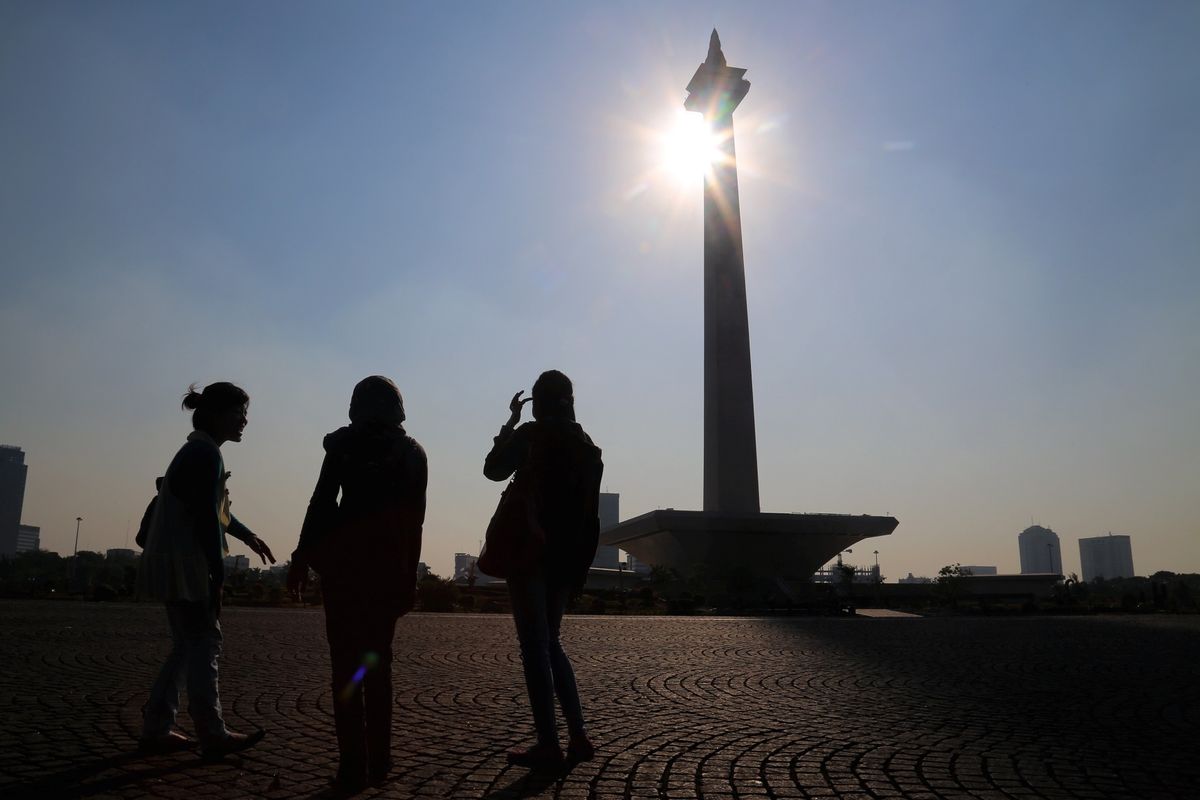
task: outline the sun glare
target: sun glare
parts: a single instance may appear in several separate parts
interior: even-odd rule
[[[679,109],[674,117],[672,126],[661,136],[661,158],[663,170],[682,183],[693,183],[703,178],[710,166],[721,157],[718,140],[701,115]]]

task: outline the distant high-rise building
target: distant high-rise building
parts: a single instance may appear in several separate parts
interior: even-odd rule
[[[599,526],[601,532],[616,526],[619,522],[619,494],[602,492],[599,496]],[[600,545],[597,549],[595,557],[592,563],[593,567],[619,569],[619,548],[615,546]]]
[[[10,556],[18,552],[18,537],[22,513],[27,471],[27,467],[24,462],[24,451],[19,447],[7,445],[0,445],[0,556]]]
[[[960,565],[960,572],[968,572],[972,575],[998,575],[998,569],[996,566],[965,565]]]
[[[1129,535],[1115,535],[1110,532],[1107,536],[1091,537],[1079,539],[1079,544],[1083,581],[1089,582],[1097,578],[1126,578],[1135,576],[1131,548],[1131,541]]]
[[[1059,537],[1053,530],[1038,525],[1034,525],[1019,533],[1020,568],[1022,574],[1062,574],[1062,563]]]
[[[457,582],[464,582],[468,580],[475,568],[478,557],[475,555],[464,553],[456,553],[454,557],[454,569],[453,580]]]
[[[599,526],[602,531],[615,526],[619,523],[619,493],[600,492],[599,497]]]
[[[40,527],[31,525],[21,524],[18,529],[16,548],[17,553],[23,552],[38,551],[40,548]]]
[[[478,565],[478,556],[465,553],[455,553],[453,582],[463,584],[469,584],[473,578],[475,586],[490,586],[504,583],[504,579],[497,578],[482,571]]]

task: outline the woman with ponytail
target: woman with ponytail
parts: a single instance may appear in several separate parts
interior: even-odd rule
[[[193,431],[172,460],[163,479],[149,526],[137,582],[140,596],[165,602],[173,646],[154,684],[145,709],[140,747],[145,751],[160,752],[188,748],[196,742],[174,728],[185,673],[190,711],[204,757],[215,758],[248,748],[263,739],[263,730],[248,735],[229,731],[224,722],[218,692],[218,663],[223,638],[219,621],[224,574],[224,558],[228,553],[227,534],[241,540],[266,563],[276,562],[268,546],[232,514],[226,482],[230,474],[225,469],[219,448],[227,441],[239,442],[247,422],[248,394],[233,384],[219,381],[197,392],[194,384],[183,398],[183,408],[192,411]]]
[[[575,420],[572,383],[564,373],[552,369],[541,374],[532,387],[533,421],[517,427],[525,401],[517,391],[509,404],[510,417],[497,436],[485,460],[484,475],[493,481],[504,481],[513,475],[530,486],[538,523],[545,537],[542,552],[507,578],[526,685],[537,736],[534,747],[508,752],[509,763],[535,768],[554,769],[564,761],[557,733],[554,703],[556,694],[569,732],[567,758],[573,761],[589,760],[595,753],[586,730],[573,668],[560,643],[560,627],[569,595],[583,587],[598,544],[598,501],[603,464],[600,450]]]

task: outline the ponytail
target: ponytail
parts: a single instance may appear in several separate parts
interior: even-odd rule
[[[240,408],[249,403],[249,396],[243,389],[229,382],[218,382],[206,386],[201,393],[196,391],[197,384],[191,384],[182,399],[181,408],[193,411],[192,420],[194,429],[209,431],[216,417],[233,408]]]

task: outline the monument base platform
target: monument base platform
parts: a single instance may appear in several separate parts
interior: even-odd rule
[[[601,532],[600,544],[620,547],[642,562],[687,573],[698,569],[739,570],[765,578],[808,578],[830,559],[863,539],[891,534],[898,524],[896,518],[864,515],[767,513],[737,514],[666,509],[649,512]]]

